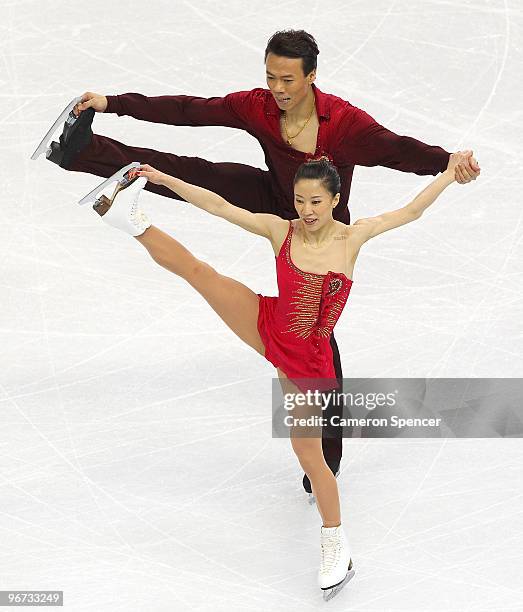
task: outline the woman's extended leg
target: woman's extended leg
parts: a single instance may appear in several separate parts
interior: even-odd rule
[[[310,480],[320,514],[322,518],[324,527],[335,527],[341,524],[340,504],[337,483],[336,479],[325,460],[322,448],[321,430],[320,426],[314,430],[304,427],[291,427],[290,433],[292,446],[300,464]],[[282,387],[283,393],[300,393],[299,389],[290,381],[283,371],[278,368],[278,373]],[[309,416],[315,412],[321,412],[321,406],[316,406],[317,410],[310,410],[309,406],[301,410],[297,405],[292,412],[294,417]],[[309,437],[310,432],[318,437]]]
[[[258,307],[258,297],[252,290],[235,280],[220,274],[210,266],[193,256],[186,248],[173,238],[154,226],[150,226],[142,235],[135,237],[148,251],[153,259],[160,265],[185,279],[198,291],[236,335],[263,356],[265,349],[257,329]],[[341,524],[339,498],[336,478],[325,461],[322,448],[321,430],[315,438],[294,436],[291,429],[291,443],[300,463],[310,480],[324,527],[335,527]],[[295,393],[299,391],[279,368],[278,373],[285,393]]]
[[[259,301],[257,294],[241,283],[233,279],[220,274],[206,263],[196,258],[192,253],[176,240],[155,226],[151,226],[142,234],[135,237],[147,250],[153,259],[161,266],[183,278],[195,288],[236,335],[263,356],[265,349],[257,328]]]

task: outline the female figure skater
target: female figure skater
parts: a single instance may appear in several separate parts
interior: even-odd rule
[[[273,214],[256,213],[234,206],[219,195],[161,172],[146,164],[128,171],[118,183],[111,199],[101,196],[93,207],[105,222],[134,236],[147,250],[155,262],[186,280],[198,291],[237,336],[276,366],[284,392],[293,387],[293,379],[335,379],[329,338],[347,300],[352,284],[353,270],[361,246],[375,236],[418,219],[445,188],[455,181],[455,167],[468,157],[464,151],[450,160],[447,169],[405,206],[372,218],[360,219],[350,226],[335,220],[332,213],[340,198],[340,179],[336,168],[325,158],[304,163],[298,168],[294,181],[294,204],[299,218],[288,222]],[[238,281],[220,274],[210,266],[194,256],[176,240],[151,224],[149,217],[139,207],[139,196],[147,181],[171,189],[187,202],[270,240],[275,252],[279,297],[266,297],[258,295]],[[323,456],[320,430],[317,437],[294,436],[291,429],[291,444],[300,464],[310,479],[322,520],[320,537],[322,553],[318,581],[326,600],[334,596],[355,574],[346,536],[342,528],[337,483]]]

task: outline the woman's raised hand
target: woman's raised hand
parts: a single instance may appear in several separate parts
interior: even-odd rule
[[[81,102],[75,106],[73,110],[75,115],[78,116],[80,113],[88,108],[93,108],[97,112],[103,112],[106,110],[108,103],[106,96],[105,96],[91,92],[85,92],[81,97]]]
[[[129,171],[129,178],[133,178],[136,176],[143,176],[147,178],[147,180],[154,184],[161,185],[165,184],[166,179],[170,176],[160,171],[147,164],[142,164],[141,166],[134,168]]]

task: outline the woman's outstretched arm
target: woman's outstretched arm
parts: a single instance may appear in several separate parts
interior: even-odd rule
[[[275,228],[283,225],[288,226],[288,222],[275,215],[262,213],[254,213],[235,206],[216,193],[161,172],[147,164],[143,165],[136,169],[135,174],[146,177],[152,183],[166,186],[186,201],[201,209],[241,227],[250,232],[271,239]]]
[[[401,226],[420,218],[424,211],[432,204],[443,191],[447,187],[455,181],[455,166],[461,162],[461,158],[457,157],[450,161],[446,170],[435,179],[425,188],[410,202],[402,208],[392,211],[384,213],[379,216],[357,220],[353,225],[358,229],[357,233],[362,244],[372,238],[384,232]],[[460,154],[465,157],[465,153]]]

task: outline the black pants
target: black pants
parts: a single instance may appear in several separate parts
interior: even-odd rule
[[[70,170],[84,172],[104,177],[109,177],[122,167],[134,161],[150,165],[161,171],[174,176],[192,184],[200,186],[217,193],[235,205],[254,212],[275,214],[285,219],[297,218],[296,210],[276,190],[269,172],[247,165],[229,162],[215,163],[196,157],[187,157],[140,147],[133,147],[107,137],[94,134],[90,144],[77,155],[71,165]],[[342,452],[342,428],[338,427],[330,430],[324,428],[322,435],[322,446],[325,459],[332,471],[335,472],[341,460]],[[147,182],[145,189],[162,196],[181,200],[182,198],[166,187]],[[337,379],[342,379],[342,372],[339,351],[333,334],[330,341],[334,357],[334,366]],[[347,207],[335,207],[335,217],[346,224],[351,223]],[[328,419],[340,409],[330,406],[323,415]]]

